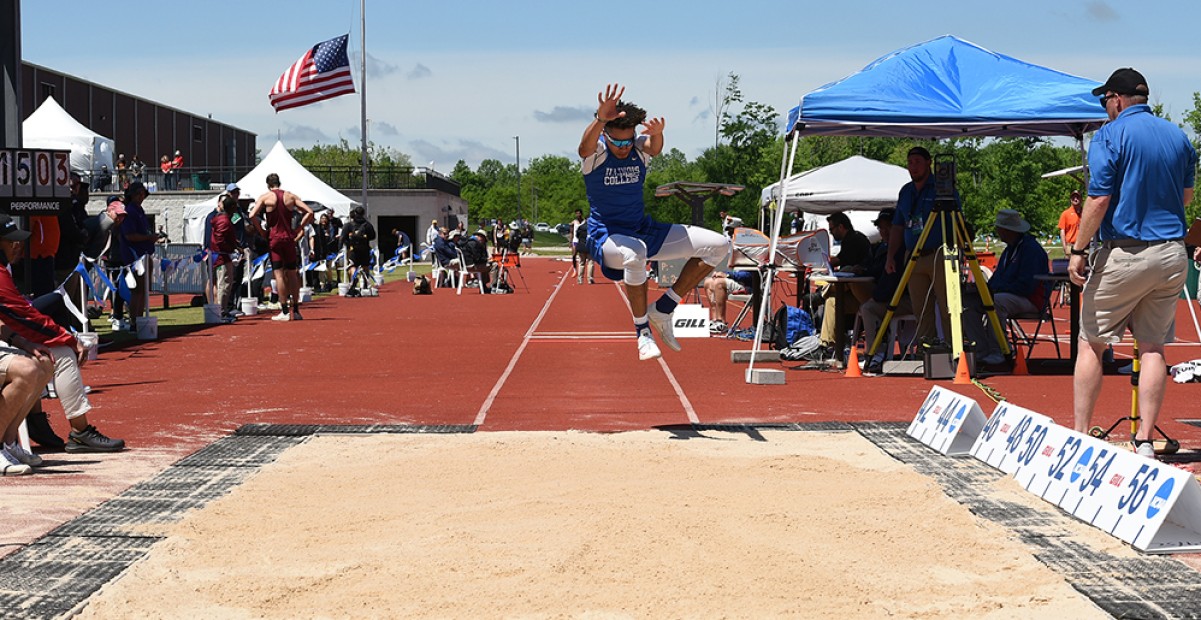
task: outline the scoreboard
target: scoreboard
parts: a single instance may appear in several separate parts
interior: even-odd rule
[[[0,149],[0,213],[18,216],[41,215],[56,215],[70,205],[70,150],[22,149]]]

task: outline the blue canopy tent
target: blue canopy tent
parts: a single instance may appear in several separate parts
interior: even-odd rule
[[[1108,120],[1105,110],[1090,91],[1101,84],[996,53],[948,34],[883,56],[856,73],[823,86],[803,96],[799,105],[789,111],[786,134],[792,143],[781,160],[781,188],[790,176],[800,135],[836,135],[935,139],[977,136],[1074,136],[1083,149],[1083,136]],[[774,256],[784,209],[775,209],[771,251]],[[753,355],[745,376],[748,383],[757,382]],[[770,294],[764,294],[759,317],[769,316]],[[769,273],[764,289],[770,293],[772,277]],[[758,330],[753,350],[758,352],[760,341]]]
[[[1101,83],[1032,64],[987,50],[953,36],[947,35],[882,56],[858,72],[806,94],[788,114],[788,133],[797,132],[803,135],[854,135],[886,137],[943,138],[974,136],[1082,136],[1108,120],[1104,109],[1090,91]]]

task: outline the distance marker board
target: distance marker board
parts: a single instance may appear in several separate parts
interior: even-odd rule
[[[1201,487],[1191,473],[1153,459],[1146,458],[1104,441],[1059,425],[1046,416],[1002,401],[997,406],[971,450],[972,456],[1012,476],[1023,488],[1082,520],[1148,553],[1201,552]]]
[[[934,386],[906,431],[909,436],[945,455],[954,456],[968,453],[985,425],[985,416],[975,400],[946,389]]]
[[[29,149],[0,149],[0,211],[12,215],[56,215],[70,203],[70,151],[64,150]]]

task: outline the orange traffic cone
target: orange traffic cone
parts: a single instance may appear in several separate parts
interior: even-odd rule
[[[1022,354],[1020,347],[1015,347],[1014,351],[1015,359],[1013,371],[1013,376],[1024,376],[1029,375],[1026,359],[1026,356]]]
[[[850,348],[850,353],[847,362],[845,377],[863,377],[859,364],[857,350],[857,346],[852,345]]]
[[[954,379],[953,384],[971,384],[972,380],[968,366],[967,357],[967,353],[962,353],[959,358],[957,371]]]

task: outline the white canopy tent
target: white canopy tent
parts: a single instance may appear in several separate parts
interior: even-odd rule
[[[115,168],[114,141],[97,133],[80,123],[62,108],[52,97],[48,97],[22,124],[23,146],[29,148],[61,149],[71,151],[70,162],[72,170],[86,176],[98,174],[104,165],[112,172]]]
[[[790,177],[785,181],[783,192],[778,191],[779,181],[765,188],[761,191],[761,205],[766,206],[779,197],[785,213],[798,211],[804,214],[802,230],[813,230],[825,227],[824,216],[839,211],[846,211],[855,229],[865,234],[874,241],[878,241],[878,233],[872,223],[881,208],[895,207],[900,188],[911,179],[905,168],[856,155],[835,163],[805,171]]]
[[[254,199],[267,191],[266,178],[271,172],[279,175],[282,188],[298,196],[316,211],[319,206],[332,210],[339,218],[347,218],[351,208],[360,204],[330,187],[298,163],[288,152],[282,141],[277,141],[273,147],[256,167],[236,182],[240,189],[243,199]],[[218,198],[214,196],[206,200],[187,205],[184,211],[184,243],[200,243],[203,236],[204,218],[216,208]]]

